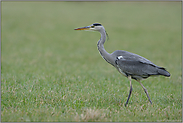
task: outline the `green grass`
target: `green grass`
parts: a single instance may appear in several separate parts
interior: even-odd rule
[[[181,2],[2,2],[2,12],[1,71],[1,122],[23,121],[45,122],[66,121],[117,121],[121,122],[136,121],[162,121],[171,122],[173,121],[182,122],[182,82],[181,45]],[[119,72],[100,57],[96,46],[97,42],[100,38],[100,34],[96,32],[75,31],[74,28],[90,25],[95,22],[99,22],[103,24],[110,38],[105,44],[106,50],[111,53],[116,50],[126,50],[140,55],[150,60],[159,66],[165,67],[171,74],[171,78],[161,77],[149,78],[142,81],[148,91],[153,104],[150,104],[142,88],[138,82],[132,80],[133,88],[132,96],[127,107],[124,106],[129,92],[129,80],[118,73]]]

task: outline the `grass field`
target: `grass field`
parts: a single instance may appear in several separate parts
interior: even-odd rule
[[[181,2],[2,2],[1,64],[1,122],[23,121],[45,122],[78,121],[117,121],[121,122],[136,121],[151,121],[182,122],[182,72],[181,51],[182,47],[181,38]],[[150,60],[159,66],[165,67],[171,74],[171,78],[161,77],[149,78],[141,82],[147,89],[153,104],[149,103],[145,93],[139,83],[133,80],[133,93],[126,108],[124,105],[128,96],[130,85],[128,79],[120,75],[118,71],[101,58],[96,46],[97,42],[100,38],[99,32],[75,31],[74,28],[86,26],[96,22],[102,23],[109,35],[109,40],[105,44],[106,50],[111,53],[116,50],[126,50],[140,55]]]

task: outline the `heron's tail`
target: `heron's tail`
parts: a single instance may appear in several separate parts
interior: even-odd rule
[[[159,75],[164,75],[162,76],[170,77],[170,74],[165,68],[159,67],[158,70]]]

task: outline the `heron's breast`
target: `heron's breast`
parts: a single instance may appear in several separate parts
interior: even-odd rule
[[[124,72],[118,67],[117,68],[117,69],[119,72],[120,73],[124,76],[127,77],[127,74]]]

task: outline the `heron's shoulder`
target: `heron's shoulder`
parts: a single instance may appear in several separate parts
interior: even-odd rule
[[[111,54],[116,55],[131,55],[129,54],[133,55],[135,54],[127,51],[121,50],[117,50],[115,51]]]
[[[117,56],[115,57],[122,56],[126,58],[132,58],[137,57],[135,58],[141,57],[141,58],[143,57],[136,54],[126,51],[121,50],[117,50],[113,52],[112,55]]]
[[[126,51],[121,50],[117,50],[112,53],[113,57],[117,57],[118,59],[122,58],[124,60],[134,61],[138,61],[143,63],[155,65],[154,63],[153,63],[149,60],[141,56],[134,53],[133,53]]]

